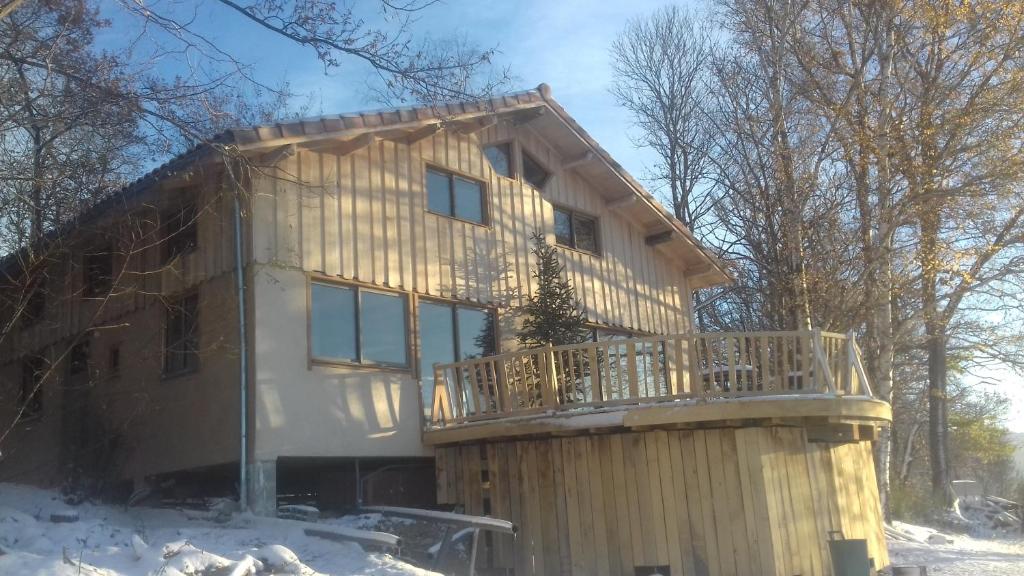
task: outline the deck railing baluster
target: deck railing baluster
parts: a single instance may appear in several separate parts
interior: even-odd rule
[[[597,406],[697,398],[706,400],[789,393],[855,395],[871,395],[860,354],[852,335],[803,330],[772,333],[694,333],[544,347],[434,366],[435,387],[430,407],[424,414],[429,426],[445,426],[483,419],[498,418],[528,411],[558,410],[560,406]]]

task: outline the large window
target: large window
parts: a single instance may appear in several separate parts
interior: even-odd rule
[[[513,171],[512,150],[511,143],[505,143],[489,145],[484,148],[484,153],[489,162],[496,173],[509,178],[513,177]]]
[[[166,375],[172,375],[192,371],[198,368],[199,362],[198,313],[198,295],[192,294],[169,304],[166,315],[165,338],[164,371]]]
[[[45,278],[39,278],[30,282],[26,289],[27,295],[24,300],[22,312],[19,318],[19,323],[23,326],[29,326],[43,319],[45,315],[47,300],[47,292]]]
[[[191,252],[197,245],[197,212],[194,204],[185,204],[166,212],[161,216],[162,226],[162,236],[164,244],[164,261],[167,262],[179,256]]]
[[[22,372],[21,385],[19,393],[20,420],[26,420],[41,417],[43,410],[42,380],[46,371],[47,363],[45,357],[33,355],[25,358],[22,362]]]
[[[550,174],[542,165],[526,152],[522,150],[522,174],[525,181],[538,190],[542,189],[547,182]]]
[[[354,287],[315,282],[311,286],[311,352],[313,359],[330,362],[349,362],[376,365],[408,367],[406,299],[400,295]]]
[[[495,322],[493,312],[484,309],[431,301],[421,300],[418,307],[420,354],[420,371],[425,412],[429,414],[433,399],[434,379],[433,364],[438,363],[448,363],[456,361],[494,355],[496,350]]]
[[[427,178],[428,210],[436,214],[456,218],[480,224],[486,224],[485,195],[484,186],[481,182],[463,177],[452,173],[435,168],[427,168]]]
[[[65,387],[69,389],[85,387],[90,384],[90,340],[86,337],[82,337],[70,350],[67,358]]]
[[[555,208],[554,212],[555,220],[555,228],[556,244],[593,253],[598,253],[597,222],[595,218],[583,215],[565,208]]]
[[[112,249],[108,246],[97,250],[85,253],[83,257],[84,279],[84,297],[106,297],[111,290],[113,273],[113,258]]]

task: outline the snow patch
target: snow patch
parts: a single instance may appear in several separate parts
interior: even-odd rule
[[[251,576],[255,574],[300,574],[304,576],[426,576],[436,574],[412,566],[384,553],[367,552],[353,542],[334,542],[306,535],[303,528],[324,526],[338,532],[356,532],[357,528],[339,520],[335,526],[237,514],[216,518],[191,516],[176,510],[115,507],[85,503],[71,508],[78,516],[78,522],[50,523],[51,513],[67,512],[69,508],[55,492],[0,482],[0,574],[47,576],[193,576],[202,570],[232,576]]]

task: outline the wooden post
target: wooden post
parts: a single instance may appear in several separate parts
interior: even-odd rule
[[[638,377],[636,353],[636,346],[634,341],[631,340],[626,343],[627,356],[628,382],[629,390],[631,399],[637,399],[639,396]]]
[[[591,390],[591,401],[598,402],[604,401],[604,397],[601,378],[601,373],[597,347],[597,343],[587,348],[588,353],[589,371]]]
[[[558,405],[557,398],[557,374],[553,349],[549,342],[539,354],[541,365],[541,393],[543,405],[548,408],[554,408]]]
[[[690,334],[687,338],[687,348],[690,379],[689,384],[689,393],[698,397],[703,397],[705,393],[705,388],[700,367],[700,362],[699,345],[700,339],[697,334]]]
[[[845,394],[854,394],[853,386],[855,365],[854,335],[852,331],[851,331],[847,333],[846,346],[846,371],[845,369],[846,387],[842,392]]]
[[[816,361],[816,370],[821,371],[822,379],[815,378],[816,384],[820,381],[824,383],[827,391],[834,394],[836,393],[836,389],[832,372],[825,354],[822,334],[820,329],[814,329],[813,342],[814,350],[814,354]]]

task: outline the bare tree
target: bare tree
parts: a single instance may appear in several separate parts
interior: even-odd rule
[[[670,206],[678,219],[699,234],[712,207],[711,196],[706,193],[711,167],[710,159],[715,140],[710,115],[713,109],[712,61],[715,43],[711,25],[707,19],[677,6],[667,6],[646,17],[630,21],[612,45],[611,52],[615,81],[611,90],[619,104],[631,112],[640,134],[636,144],[656,151],[659,160],[654,179],[668,185]]]

